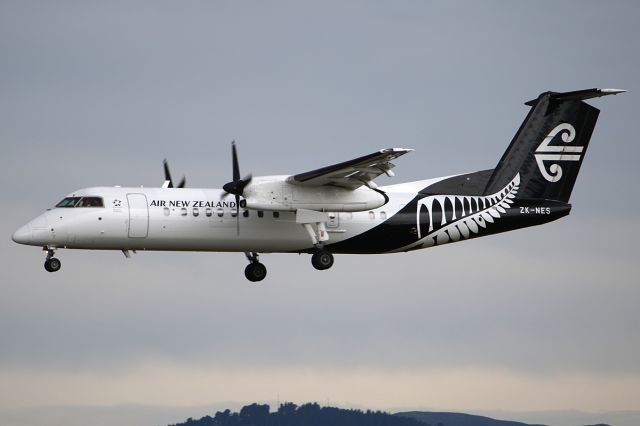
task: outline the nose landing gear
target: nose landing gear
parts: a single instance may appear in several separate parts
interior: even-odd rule
[[[245,276],[249,281],[253,282],[257,282],[262,280],[266,277],[267,271],[266,266],[258,261],[258,253],[252,252],[246,252],[245,254],[250,263],[245,269]]]
[[[44,265],[45,270],[49,272],[57,272],[61,267],[61,261],[53,256],[54,256],[54,250],[50,248],[47,248],[47,256]]]

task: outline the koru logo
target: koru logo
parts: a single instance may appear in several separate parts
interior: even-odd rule
[[[580,146],[554,145],[549,145],[555,136],[561,133],[561,138],[564,143],[569,143],[574,140],[576,133],[575,129],[570,123],[562,123],[557,126],[549,133],[538,147],[535,153],[535,158],[540,171],[544,178],[550,182],[556,182],[560,180],[562,176],[562,167],[556,163],[551,164],[547,169],[544,163],[546,161],[579,161],[581,157],[584,147]]]

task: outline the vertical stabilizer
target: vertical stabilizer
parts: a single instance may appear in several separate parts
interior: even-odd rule
[[[558,200],[568,202],[600,111],[582,101],[587,99],[625,92],[617,89],[588,89],[579,91],[561,93],[553,92],[542,93],[537,99],[527,102],[531,109],[494,171],[485,189],[484,194],[492,194],[504,187],[519,173],[521,182],[518,198]]]

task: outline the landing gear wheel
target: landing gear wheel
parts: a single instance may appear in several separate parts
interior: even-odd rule
[[[51,258],[47,259],[44,264],[44,268],[49,272],[55,272],[61,269],[61,263],[59,259],[55,258]]]
[[[266,266],[259,262],[251,262],[245,269],[245,275],[248,280],[253,282],[257,282],[262,280],[266,277],[267,271]]]
[[[312,255],[312,265],[318,270],[325,270],[331,268],[334,262],[334,258],[332,254],[325,250],[319,250]]]

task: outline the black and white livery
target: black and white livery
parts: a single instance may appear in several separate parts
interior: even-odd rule
[[[334,254],[351,253],[371,254],[410,251],[550,222],[570,213],[569,199],[600,111],[583,101],[588,99],[625,92],[617,89],[590,89],[570,92],[546,92],[526,103],[531,109],[496,167],[492,169],[452,176],[378,187],[373,180],[382,173],[392,177],[395,159],[413,150],[404,148],[388,148],[348,161],[296,175],[241,177],[236,145],[232,144],[232,180],[219,189],[185,188],[185,179],[175,186],[165,161],[165,181],[161,188],[122,187],[94,187],[74,191],[55,206],[17,230],[12,237],[15,242],[43,247],[47,254],[44,269],[55,273],[62,265],[53,253],[61,248],[120,250],[128,257],[137,250],[244,252],[249,262],[244,274],[251,282],[265,279],[268,270],[258,259],[258,253],[309,253],[314,267],[319,270],[329,269],[334,263]]]

